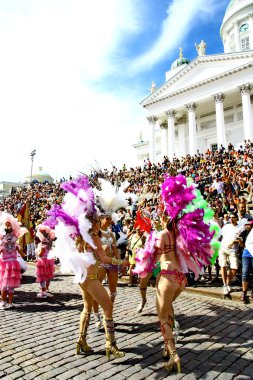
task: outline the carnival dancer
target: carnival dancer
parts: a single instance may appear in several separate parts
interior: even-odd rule
[[[132,254],[130,255],[129,282],[128,286],[132,286],[132,280],[133,274],[137,274],[135,272],[136,258],[136,254],[140,248],[143,248],[147,237],[150,233],[152,228],[152,224],[150,218],[143,212],[137,211],[134,226],[135,234],[131,238],[130,243],[130,247]],[[147,274],[144,278],[140,277],[139,284],[140,293],[141,297],[141,301],[137,308],[137,312],[140,313],[142,312],[145,306],[147,301],[146,296],[147,290],[147,286],[149,281],[152,276],[152,272]]]
[[[120,260],[120,254],[118,249],[117,249],[115,236],[110,229],[111,224],[112,220],[112,214],[109,212],[101,215],[100,218],[100,226],[99,235],[102,246],[107,256],[113,258]],[[114,264],[109,263],[101,262],[99,266],[98,275],[98,279],[102,284],[106,276],[108,281],[109,295],[113,304],[116,298],[117,290],[118,274],[118,270],[119,266]],[[99,312],[99,304],[94,300],[93,308],[96,328],[100,329],[102,326],[101,320]]]
[[[158,315],[161,327],[162,334],[164,338],[165,346],[164,356],[171,356],[171,361],[164,367],[168,369],[176,364],[177,368],[177,372],[181,372],[179,358],[176,352],[174,337],[173,333],[174,317],[173,303],[180,294],[186,285],[186,277],[181,268],[177,257],[176,248],[176,231],[175,226],[167,215],[163,215],[162,218],[163,231],[159,235],[157,243],[157,249],[156,262],[160,261],[161,271],[158,276],[157,293],[156,303]]]
[[[46,298],[52,296],[49,291],[50,281],[54,278],[55,267],[54,260],[48,258],[49,253],[52,247],[53,242],[55,239],[55,232],[48,226],[40,224],[37,229],[36,235],[40,241],[36,250],[36,254],[38,257],[36,263],[36,280],[40,285],[40,291],[37,295],[38,298]]]
[[[195,278],[198,277],[201,269],[204,265],[208,265],[217,247],[217,242],[212,242],[215,232],[209,222],[213,214],[199,192],[194,185],[188,185],[185,177],[181,175],[174,177],[169,177],[165,176],[165,180],[162,186],[162,197],[164,205],[164,212],[162,216],[163,229],[157,237],[152,231],[144,249],[138,252],[136,269],[143,278],[152,271],[158,260],[162,269],[158,276],[157,293],[157,310],[165,345],[165,354],[169,355],[170,359],[164,366],[165,370],[181,372],[180,359],[176,350],[173,334],[174,315],[173,306],[173,302],[177,298],[184,288],[186,284],[186,279],[185,274],[191,270],[195,273]]]
[[[128,185],[127,181],[119,187],[114,186],[111,182],[102,178],[98,178],[99,189],[94,190],[97,197],[97,202],[100,212],[100,230],[99,235],[104,251],[108,257],[120,260],[120,252],[117,248],[115,237],[110,228],[113,220],[116,224],[118,216],[116,211],[122,208],[126,208],[128,205],[128,199],[131,194],[123,192]],[[117,293],[117,287],[119,266],[111,263],[101,262],[99,266],[98,278],[102,283],[107,275],[110,300],[114,303]],[[99,310],[99,305],[95,299],[93,307],[95,323],[97,329],[100,329],[102,325]]]
[[[124,353],[118,349],[116,342],[115,336],[113,316],[113,304],[108,294],[102,284],[98,279],[98,269],[100,261],[112,265],[129,264],[113,257],[109,257],[104,251],[99,237],[100,225],[99,217],[97,213],[94,194],[86,176],[79,176],[76,180],[65,182],[61,186],[66,192],[62,205],[54,205],[49,212],[50,217],[45,223],[55,228],[55,232],[57,239],[51,255],[60,259],[62,273],[73,272],[75,275],[74,282],[79,283],[84,305],[80,316],[79,335],[77,342],[77,354],[91,352],[91,347],[87,344],[86,337],[90,319],[90,315],[94,300],[102,307],[104,314],[104,324],[106,339],[106,355],[109,360],[111,354],[116,358],[124,357]]]
[[[0,308],[2,309],[13,308],[13,303],[14,289],[20,286],[21,276],[21,268],[18,259],[19,248],[17,240],[27,232],[26,228],[21,227],[21,223],[18,222],[18,220],[8,213],[2,212],[0,216],[0,277],[1,299],[1,303]]]

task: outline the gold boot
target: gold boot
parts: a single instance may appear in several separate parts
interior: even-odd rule
[[[166,343],[163,351],[163,354],[162,354],[164,358],[168,358],[170,355],[168,347],[166,345]]]
[[[180,359],[176,351],[177,350],[172,350],[174,351],[170,351],[170,358],[169,362],[164,364],[164,369],[168,371],[176,371],[177,373],[181,373],[181,364]]]
[[[115,358],[121,358],[125,356],[125,353],[119,350],[116,344],[115,334],[114,325],[113,319],[105,318],[104,319],[104,325],[106,336],[106,347],[105,345],[106,352],[106,356],[109,361],[111,353]]]
[[[77,343],[76,352],[78,354],[82,353],[86,354],[92,351],[91,347],[87,344],[86,339],[87,338],[83,335],[81,335]]]
[[[80,316],[80,325],[79,329],[80,333],[79,340],[78,338],[76,350],[77,354],[79,354],[82,352],[86,354],[92,351],[91,347],[87,344],[86,340],[87,332],[90,320],[90,313],[89,313],[84,310],[83,310]]]

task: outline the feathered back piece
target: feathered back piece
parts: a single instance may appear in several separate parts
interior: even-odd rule
[[[155,231],[151,231],[148,239],[144,247],[139,249],[136,254],[136,263],[135,267],[133,271],[134,274],[138,274],[141,278],[143,278],[147,276],[147,274],[151,273],[156,267],[155,258],[156,242],[157,240]]]
[[[22,237],[24,234],[28,232],[28,231],[25,227],[21,227],[22,225],[19,221],[10,214],[6,212],[1,212],[0,215],[0,238],[1,238],[6,234],[5,230],[6,226],[7,221],[8,222],[11,224],[14,236],[18,238]]]
[[[212,211],[200,193],[190,181],[188,184],[186,179],[182,174],[175,177],[169,177],[165,176],[165,180],[162,186],[162,197],[165,204],[166,211],[170,218],[176,222],[177,228],[176,244],[178,256],[182,270],[186,273],[191,269],[194,273],[197,279],[201,269],[204,265],[209,265],[214,252],[214,244],[213,239],[215,232],[209,222],[212,215]]]
[[[51,252],[49,257],[59,257],[61,265],[61,270],[63,273],[72,272],[75,274],[75,278],[74,282],[82,282],[85,280],[87,273],[87,267],[95,263],[95,261],[92,255],[86,252],[85,254],[78,252],[75,243],[76,236],[81,235],[84,241],[85,242],[95,249],[96,247],[89,231],[92,226],[91,219],[95,219],[97,211],[95,205],[95,197],[92,189],[86,176],[80,175],[77,179],[66,182],[60,186],[66,191],[63,201],[61,205],[55,204],[48,213],[49,217],[44,223],[46,225],[55,228],[56,241],[55,246]]]
[[[136,214],[135,222],[134,225],[134,229],[140,228],[140,231],[150,233],[150,232],[152,228],[151,220],[143,215],[142,215],[140,211],[139,210]]]

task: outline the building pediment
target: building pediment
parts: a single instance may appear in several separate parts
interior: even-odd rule
[[[148,106],[158,102],[201,86],[208,83],[218,80],[225,76],[229,76],[248,67],[253,67],[253,51],[239,53],[214,55],[198,57],[174,75],[158,89],[140,103],[144,107],[148,107]]]

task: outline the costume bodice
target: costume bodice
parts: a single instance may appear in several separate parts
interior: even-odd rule
[[[50,250],[49,246],[47,242],[43,242],[39,244],[38,249],[43,248],[43,252],[42,256],[39,257],[43,258],[47,258]]]
[[[5,261],[12,260],[17,258],[17,239],[13,233],[7,233],[2,239],[1,246],[2,256],[2,260]]]
[[[114,242],[113,239],[113,238],[110,231],[105,231],[101,230],[102,235],[101,236],[100,238],[102,246],[103,245],[108,245],[110,250],[112,250],[112,246]]]

